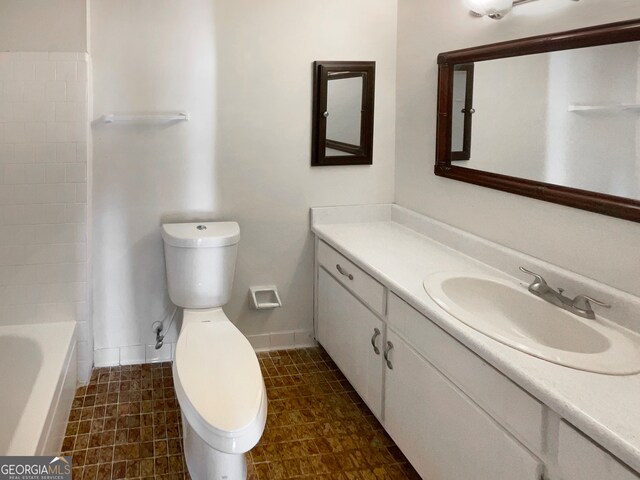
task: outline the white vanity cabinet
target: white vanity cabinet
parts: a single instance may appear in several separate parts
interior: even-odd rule
[[[386,371],[385,404],[385,428],[424,480],[438,480],[471,479],[478,480],[540,480],[542,472],[542,463],[453,384],[395,333],[389,330],[386,340],[394,346],[388,356],[393,368]]]
[[[322,267],[318,271],[316,337],[377,418],[382,420],[383,377],[384,373],[380,352],[384,338],[384,323],[340,283]]]
[[[316,244],[315,321],[316,337],[422,477],[432,480],[640,480],[640,476],[604,449],[578,431],[553,411],[409,304],[345,256],[318,238]]]

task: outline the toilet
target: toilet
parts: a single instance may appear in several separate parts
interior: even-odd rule
[[[176,345],[173,372],[175,388],[182,415],[184,451],[188,469],[193,480],[244,480],[247,474],[245,454],[257,444],[264,430],[267,413],[267,398],[265,386],[256,354],[247,339],[227,318],[221,307],[229,301],[233,281],[240,230],[236,222],[164,224],[162,228],[169,295],[174,304],[184,308],[183,322]]]

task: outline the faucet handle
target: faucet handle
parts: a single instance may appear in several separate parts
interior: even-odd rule
[[[535,277],[535,282],[534,280],[533,284],[542,284],[546,285],[547,283],[544,278],[540,275],[525,268],[521,266],[520,265],[519,270],[532,276]]]
[[[598,305],[605,308],[611,308],[612,305],[606,303],[585,295],[577,295],[573,301],[573,307],[586,311],[591,309],[591,303]]]

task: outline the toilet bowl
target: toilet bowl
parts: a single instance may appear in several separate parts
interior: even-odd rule
[[[194,480],[216,479],[243,480],[247,474],[244,454],[257,444],[264,430],[267,413],[267,395],[259,364],[254,351],[247,339],[226,316],[221,307],[229,300],[234,275],[239,229],[235,222],[214,222],[197,224],[167,224],[162,227],[170,299],[184,310],[183,321],[176,346],[173,373],[175,388],[182,415],[184,452],[189,472]]]

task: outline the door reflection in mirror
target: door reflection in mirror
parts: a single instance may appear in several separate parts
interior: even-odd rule
[[[466,159],[465,166],[473,169],[628,198],[640,199],[640,41],[607,45],[475,62],[471,70],[471,77],[467,74],[469,64],[456,65],[453,72],[451,161]],[[473,126],[463,126],[471,118],[473,111]],[[465,155],[465,141],[469,144],[469,156]],[[470,90],[469,77],[474,84]]]
[[[453,100],[452,123],[452,152],[451,161],[470,160],[471,150],[472,117],[475,112],[473,101],[474,69],[474,64],[462,64],[454,66],[453,79]]]

